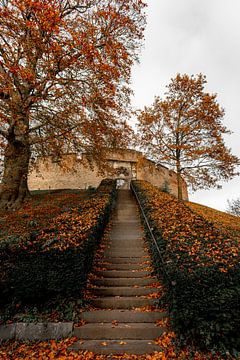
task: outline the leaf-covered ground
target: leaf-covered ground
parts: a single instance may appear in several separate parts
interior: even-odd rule
[[[192,209],[192,210],[200,215],[208,221],[213,223],[215,227],[217,227],[222,231],[229,234],[232,236],[237,235],[240,239],[240,217],[235,216],[206,206],[199,204],[191,202],[185,202],[185,206],[186,205]]]
[[[184,203],[180,203],[173,197],[161,191],[147,183],[142,182],[141,187],[148,199],[148,206],[152,207],[151,217],[161,231],[163,239],[168,239],[166,246],[170,253],[174,252],[176,260],[181,258],[180,265],[188,267],[191,272],[191,264],[202,266],[212,266],[213,263],[219,266],[220,271],[224,272],[238,264],[240,255],[238,232],[240,232],[240,221],[233,216],[196,204],[190,203],[187,208]]]
[[[162,253],[163,265],[159,267],[159,258],[154,247],[152,248],[156,269],[160,268],[158,276],[163,276],[166,286],[167,299],[169,303],[171,324],[184,345],[193,343],[197,346],[209,349],[220,348],[231,349],[232,354],[240,349],[240,339],[238,334],[239,324],[239,298],[240,294],[239,281],[240,270],[239,265],[240,261],[239,230],[237,219],[226,214],[216,211],[214,217],[214,210],[195,205],[194,209],[187,203],[179,202],[173,196],[161,191],[149,183],[142,181],[135,181],[134,185],[151,225]]]
[[[159,207],[159,211],[155,218],[164,230],[164,236],[170,236],[172,246],[177,243],[173,233],[178,229],[178,250],[186,252],[197,262],[204,250],[205,260],[219,262],[224,251],[232,254],[220,268],[224,271],[236,261],[236,254],[239,249],[236,245],[234,234],[239,233],[240,225],[236,218],[231,216],[197,204],[188,204],[195,213],[182,211],[179,218],[180,211],[169,198],[164,198],[164,193],[161,194],[164,204],[164,211],[165,217],[163,218],[163,208],[159,202],[159,197],[155,197],[152,189],[146,187],[146,191],[151,191],[152,206]],[[84,192],[77,194],[55,194],[37,195],[28,202],[21,211],[10,214],[1,214],[0,227],[0,238],[13,235],[22,236],[33,230],[39,232],[39,241],[46,243],[50,240],[55,228],[59,227],[58,236],[67,240],[59,243],[64,250],[66,242],[75,241],[68,237],[68,226],[73,226],[76,219],[80,221],[81,212],[75,210],[81,200],[83,213],[94,221],[96,203],[94,199],[89,200],[89,193]],[[238,359],[227,352],[223,354],[217,351],[207,352],[199,351],[189,346],[180,350],[175,342],[176,334],[170,330],[155,341],[160,345],[161,351],[144,355],[126,355],[128,354],[106,356],[93,354],[92,352],[69,352],[68,348],[75,342],[76,338],[71,338],[60,341],[53,340],[41,342],[23,342],[11,341],[3,343],[0,349],[0,359],[7,360],[30,359],[70,359],[84,360],[93,359],[97,360],[114,359],[145,360],[189,359],[196,360],[215,360]],[[213,223],[215,228],[221,229],[218,238],[219,242],[213,241],[212,228],[202,229],[198,215]],[[201,242],[193,243],[189,242],[191,238],[197,233],[199,239],[206,239],[209,246],[203,250]],[[229,241],[226,246],[223,242],[222,231],[228,231]],[[171,224],[173,211],[176,219]],[[183,239],[189,239],[186,248]],[[79,228],[76,223],[76,231],[79,232]],[[172,214],[169,213],[170,203]],[[184,228],[179,226],[184,223]],[[108,346],[106,341],[103,346]],[[98,208],[101,212],[101,204]],[[47,231],[41,231],[44,227]],[[57,242],[51,245],[56,246]]]
[[[37,194],[33,194],[29,200],[25,202],[24,206],[19,210],[12,212],[6,212],[0,211],[0,241],[9,236],[25,236],[33,231],[38,231],[48,227],[50,222],[58,215],[71,209],[79,205],[83,200],[89,198],[90,192],[82,190],[77,192],[51,192],[53,193],[40,192]]]
[[[40,194],[33,196],[29,201],[24,204],[23,208],[12,213],[3,213],[0,222],[0,246],[2,252],[11,253],[36,254],[36,259],[38,259],[40,254],[58,251],[59,255],[64,254],[66,249],[79,249],[89,237],[93,237],[93,232],[95,233],[99,227],[99,222],[102,219],[110,200],[110,191],[111,187],[105,189],[102,185],[101,189],[94,192],[89,191],[71,192],[57,192],[49,194]],[[0,312],[0,322],[23,321],[31,322],[36,321],[68,321],[77,320],[79,314],[79,310],[85,302],[80,291],[77,296],[67,296],[63,293],[59,293],[58,296],[29,302],[21,301],[13,301],[2,308]],[[33,281],[32,286],[34,286],[34,279],[29,279]],[[7,261],[4,268],[8,267]],[[98,238],[97,233],[94,238]],[[25,285],[28,286],[27,280]]]
[[[161,346],[161,351],[143,355],[131,355],[127,354],[115,355],[99,355],[86,351],[76,352],[67,350],[76,340],[76,338],[70,338],[59,341],[51,340],[43,342],[26,343],[13,341],[10,341],[3,344],[0,350],[0,359],[3,360],[40,360],[38,359],[45,360],[55,359],[62,360],[88,360],[92,359],[97,360],[111,360],[115,359],[138,360],[169,360],[167,359],[184,360],[188,359],[195,360],[237,360],[237,358],[226,353],[223,355],[217,352],[203,352],[192,349],[190,347],[180,350],[174,345],[175,334],[173,332],[169,331],[156,340],[156,343]],[[107,341],[103,343],[104,348],[108,346]]]

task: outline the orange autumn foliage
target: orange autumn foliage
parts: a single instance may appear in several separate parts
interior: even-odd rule
[[[145,193],[148,199],[148,205],[151,209],[150,215],[152,219],[161,230],[162,236],[166,241],[166,247],[169,252],[174,252],[176,256],[176,261],[180,261],[180,267],[184,266],[184,259],[183,255],[187,255],[185,263],[190,272],[193,264],[198,267],[209,267],[215,264],[219,266],[219,270],[224,272],[238,264],[239,260],[239,239],[230,232],[227,237],[225,232],[220,231],[209,222],[205,212],[205,222],[202,216],[196,214],[183,204],[178,202],[173,196],[160,191],[158,189],[146,182],[141,182],[141,188]],[[225,218],[228,218],[227,213]]]
[[[129,86],[131,67],[137,58],[143,37],[143,32],[145,25],[144,2],[140,0],[61,0],[8,0],[1,3],[0,10],[1,33],[0,45],[0,147],[4,147],[4,168],[0,198],[0,207],[7,210],[16,209],[28,194],[27,179],[29,164],[37,155],[61,157],[62,153],[77,152],[86,152],[97,161],[104,163],[106,147],[123,146],[131,130],[123,119],[129,115],[129,106],[131,90]]]
[[[165,299],[170,312],[170,323],[177,335],[177,339],[183,344],[194,344],[198,348],[204,348],[208,349],[222,347],[239,350],[240,346],[237,329],[239,328],[239,289],[240,259],[239,230],[233,221],[231,222],[228,214],[223,215],[216,211],[215,219],[212,211],[204,211],[204,207],[196,205],[193,210],[191,204],[180,202],[173,196],[164,192],[144,181],[134,181],[133,185],[149,222],[157,242],[160,254],[157,250],[152,238],[147,235],[148,242],[153,256],[155,268],[160,277],[164,280],[166,295]]]
[[[206,77],[201,74],[195,76],[183,75],[177,74],[167,87],[167,92],[165,98],[156,97],[152,106],[146,107],[141,111],[138,111],[138,143],[148,157],[154,160],[157,164],[164,165],[176,171],[178,183],[178,198],[182,201],[182,177],[193,189],[214,187],[218,185],[219,180],[228,180],[237,175],[236,166],[240,163],[238,158],[231,154],[231,150],[226,147],[224,141],[224,135],[230,133],[222,123],[224,111],[218,103],[216,94],[210,94],[204,91],[204,86],[206,83]]]
[[[32,343],[10,342],[3,344],[0,350],[0,358],[3,360],[17,360],[24,359],[35,360],[39,359],[44,360],[56,359],[63,360],[105,360],[109,359],[109,355],[104,355],[94,354],[93,352],[85,351],[77,352],[67,350],[78,339],[74,338],[69,338],[61,341],[50,340],[50,341]],[[196,360],[237,360],[235,356],[222,355],[216,351],[214,355],[210,352],[198,351],[190,348],[190,347],[180,350],[174,346],[175,334],[170,331],[165,333],[155,341],[159,346],[159,350],[151,354],[136,355],[132,354],[127,354],[111,355],[111,359],[119,360],[123,359],[130,360],[170,360],[168,359],[183,360],[189,359]],[[102,346],[107,348],[107,342],[103,342]],[[128,342],[122,340],[122,344]]]
[[[70,209],[80,205],[82,201],[88,197],[87,191],[82,191],[78,193],[55,193],[34,195],[24,203],[24,206],[20,209],[14,212],[8,212],[0,211],[0,216],[1,220],[0,225],[0,241],[7,236],[12,236],[27,237],[31,231],[38,231],[49,226],[49,221],[63,213],[65,209]]]
[[[40,243],[48,244],[44,246],[44,252],[50,249],[59,249],[63,251],[70,247],[78,247],[84,240],[88,238],[89,234],[99,221],[99,218],[103,213],[106,207],[109,202],[109,195],[105,195],[97,196],[91,199],[86,200],[82,201],[80,209],[77,207],[68,212],[63,213],[54,218],[50,226],[48,227],[46,232],[42,231],[40,235],[37,237],[36,241]],[[54,242],[50,241],[55,238]],[[57,230],[57,236],[56,233],[56,228]]]
[[[223,232],[230,235],[231,236],[236,236],[240,239],[240,218],[230,214],[199,204],[191,202],[185,202],[185,204],[189,207],[195,212],[200,215],[208,221],[212,222],[213,224]]]

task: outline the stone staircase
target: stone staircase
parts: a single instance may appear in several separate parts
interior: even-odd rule
[[[150,307],[154,306],[156,300],[147,295],[160,291],[153,286],[157,281],[149,269],[149,256],[144,243],[140,220],[137,210],[137,206],[130,190],[119,190],[116,209],[114,214],[108,242],[104,243],[105,247],[102,256],[97,260],[91,290],[93,297],[91,303],[94,310],[82,312],[82,319],[86,322],[83,326],[76,328],[74,333],[80,340],[73,345],[72,350],[88,350],[98,354],[143,354],[161,350],[154,342],[154,339],[160,336],[165,329],[156,325],[156,321],[166,316],[166,314],[156,309],[152,311],[145,311]]]

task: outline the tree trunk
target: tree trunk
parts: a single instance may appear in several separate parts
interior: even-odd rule
[[[30,148],[28,138],[28,134],[16,136],[13,130],[8,139],[8,143],[6,147],[5,153],[4,164],[4,171],[0,193],[0,209],[7,210],[14,210],[18,208],[23,202],[26,197],[29,193],[27,182],[28,173],[30,156]]]
[[[182,183],[181,172],[180,167],[180,163],[178,163],[177,166],[177,180],[178,196],[178,201],[182,201],[183,199]]]

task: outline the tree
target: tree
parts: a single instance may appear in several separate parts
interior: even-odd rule
[[[228,205],[227,212],[233,215],[238,216],[240,217],[240,198],[235,198],[237,199],[232,199],[231,201],[229,200],[227,201]]]
[[[0,145],[4,147],[4,169],[0,197],[0,207],[6,209],[16,208],[23,200],[28,193],[27,180],[30,160],[37,155],[50,155],[61,156],[62,152],[79,151],[87,151],[93,159],[100,160],[104,158],[104,149],[108,146],[116,145],[125,137],[120,134],[128,126],[120,119],[127,115],[130,93],[129,82],[131,65],[137,58],[145,24],[144,3],[139,0],[9,0],[1,1],[0,10]]]
[[[182,75],[178,74],[170,83],[167,87],[167,91],[165,99],[155,98],[153,105],[149,107],[145,107],[143,111],[138,111],[138,128],[139,144],[143,149],[147,156],[159,163],[167,166],[176,171],[178,184],[178,198],[182,201],[182,177],[193,189],[217,186],[219,179],[228,180],[237,174],[235,168],[239,163],[239,159],[231,154],[231,151],[224,145],[223,135],[230,133],[222,123],[224,111],[218,104],[216,94],[210,94],[204,91],[204,86],[206,82],[206,78],[201,74],[196,76]]]

